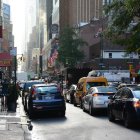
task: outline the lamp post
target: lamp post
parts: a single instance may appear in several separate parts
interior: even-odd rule
[[[103,67],[103,34],[102,30],[99,34],[100,40],[100,62],[99,64],[100,66],[101,71]]]
[[[97,24],[100,24],[100,26],[97,33],[97,32],[95,37],[99,37],[100,38],[100,41],[99,41],[100,42],[100,60],[99,60],[99,65],[101,70],[102,70],[103,67],[103,46],[104,44],[103,44],[103,20],[104,20],[102,17],[101,19],[98,19],[94,17],[90,22],[91,24],[93,24],[95,27]],[[96,24],[96,25],[95,24]]]

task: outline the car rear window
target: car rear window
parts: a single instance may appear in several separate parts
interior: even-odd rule
[[[111,92],[115,93],[117,91],[115,87],[98,87],[98,92]]]
[[[105,86],[107,84],[104,82],[87,82],[86,87],[87,90],[91,88],[92,87],[101,86]]]
[[[30,87],[35,84],[43,84],[45,82],[40,82],[42,81],[38,82],[33,82],[25,83],[24,86],[25,91],[26,90]]]
[[[140,87],[137,87],[133,88],[133,93],[136,98],[140,98]]]
[[[60,94],[59,95],[61,94],[59,89],[57,88],[59,87],[53,86],[47,86],[45,87],[40,87],[36,88],[36,92],[38,93],[42,93],[47,95],[48,94],[58,94],[56,95]]]

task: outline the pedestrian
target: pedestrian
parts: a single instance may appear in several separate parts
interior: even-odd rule
[[[1,96],[2,96],[1,101],[2,106],[1,111],[3,111],[7,109],[7,101],[8,91],[9,83],[8,79],[4,79],[1,83],[2,87]]]
[[[7,96],[8,94],[8,89],[9,83],[8,79],[4,79],[4,82],[3,80],[1,84],[2,86],[2,94],[3,96]]]

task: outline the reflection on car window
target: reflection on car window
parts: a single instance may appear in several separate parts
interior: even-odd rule
[[[61,94],[58,88],[54,86],[50,86],[52,87],[38,87],[36,90],[37,93],[41,93],[50,94]]]
[[[106,87],[102,86],[104,87],[98,87],[98,92],[114,92],[115,93],[117,91],[115,87]]]
[[[133,91],[133,93],[135,97],[140,99],[140,90],[137,90]]]

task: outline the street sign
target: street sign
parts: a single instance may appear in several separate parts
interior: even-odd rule
[[[57,34],[58,32],[58,24],[52,24],[51,29],[51,33],[53,34]]]

